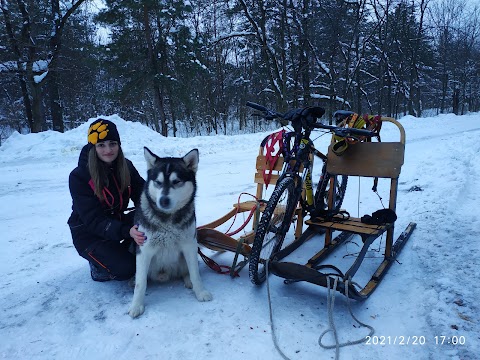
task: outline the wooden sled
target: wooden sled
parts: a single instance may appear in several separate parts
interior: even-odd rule
[[[268,136],[261,143],[256,161],[256,168],[254,176],[254,182],[256,185],[256,200],[242,202],[234,204],[232,209],[223,216],[207,224],[197,227],[197,240],[199,244],[213,251],[228,251],[234,253],[232,265],[228,267],[222,266],[228,268],[229,272],[232,277],[238,276],[238,272],[247,264],[252,244],[254,240],[256,227],[263,211],[267,203],[263,198],[266,192],[266,183],[264,179],[264,170],[267,169],[271,176],[268,183],[269,189],[273,190],[282,170],[284,162],[284,158],[281,154],[277,159],[271,171],[266,159],[265,147]],[[217,228],[223,227],[237,215],[250,212],[249,220],[247,225],[249,230],[238,236],[228,235]],[[303,218],[300,206],[296,212],[296,224],[295,238],[299,238],[302,233]],[[243,260],[239,261],[239,256],[243,256]]]
[[[333,288],[335,277],[340,277],[335,290],[357,300],[365,300],[375,289],[397,257],[416,226],[415,222],[410,224],[394,243],[394,223],[386,223],[379,225],[362,224],[361,219],[350,217],[346,219],[339,215],[335,215],[332,219],[319,217],[307,220],[308,228],[298,239],[275,255],[269,265],[269,271],[278,276],[285,278],[287,283],[295,281],[305,281],[325,287]],[[381,121],[394,123],[400,131],[400,142],[362,142],[351,144],[342,156],[335,155],[331,150],[332,144],[328,150],[327,170],[330,174],[367,177],[390,178],[389,209],[395,211],[396,207],[398,182],[400,171],[404,161],[405,139],[405,132],[401,124],[392,118],[381,117]],[[372,242],[386,232],[386,242],[383,260],[366,285],[360,290],[355,287],[353,280]],[[355,260],[348,270],[343,274],[334,265],[319,265],[329,255],[353,235],[360,235],[363,243],[362,247]],[[299,264],[280,261],[316,233],[325,233],[324,247],[304,264]],[[329,192],[329,209],[332,209],[334,191]],[[331,176],[330,189],[335,189],[335,176]],[[340,234],[333,238],[333,232],[338,230]]]

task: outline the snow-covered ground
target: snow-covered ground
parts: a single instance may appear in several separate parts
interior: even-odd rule
[[[181,281],[151,285],[147,291],[145,314],[134,321],[126,314],[134,291],[124,282],[95,283],[91,280],[87,263],[75,252],[66,222],[70,214],[71,200],[68,189],[68,174],[76,165],[80,149],[85,144],[88,124],[63,134],[52,131],[26,135],[13,134],[0,149],[0,222],[3,232],[0,255],[0,358],[11,359],[252,359],[281,359],[273,343],[266,284],[259,287],[250,284],[246,267],[236,279],[215,273],[201,261],[200,268],[205,285],[214,295],[213,302],[200,303]],[[417,222],[417,227],[399,257],[373,295],[363,303],[350,302],[353,315],[376,330],[372,342],[340,349],[340,359],[480,359],[480,309],[478,304],[480,267],[480,140],[480,114],[463,116],[446,115],[419,119],[408,117],[400,119],[407,133],[406,155],[398,190],[396,237],[411,222]],[[212,221],[229,210],[241,192],[254,193],[253,170],[259,143],[266,134],[185,138],[165,138],[142,125],[111,116],[118,127],[125,153],[142,175],[146,174],[143,145],[162,156],[182,156],[194,147],[200,150],[197,205],[197,225]],[[336,351],[321,348],[318,344],[319,335],[329,327],[326,289],[306,283],[284,285],[281,278],[271,276],[269,281],[275,333],[279,347],[289,359],[333,359]],[[371,190],[371,179],[350,178],[344,207],[354,216],[370,213],[382,207],[380,200]],[[359,326],[349,315],[347,299],[338,293],[335,298],[334,319],[341,343],[368,335],[368,330]],[[321,247],[323,236],[317,236],[290,256],[293,261],[304,262]],[[384,239],[376,239],[365,262],[366,273],[378,263]],[[354,243],[349,243],[332,257],[332,261],[352,261],[352,254],[358,249]],[[393,127],[383,126],[383,141],[398,140],[398,133]],[[206,250],[219,264],[231,264],[232,253],[216,254]],[[328,135],[315,140],[318,149],[327,149]],[[384,204],[388,201],[387,185],[381,182],[379,188]],[[322,342],[332,344],[334,338],[328,334]],[[448,344],[453,336],[458,345]]]

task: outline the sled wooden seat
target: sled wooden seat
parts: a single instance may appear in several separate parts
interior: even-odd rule
[[[318,225],[326,229],[331,229],[341,231],[345,231],[361,235],[371,236],[373,235],[378,236],[394,225],[392,224],[373,225],[362,223],[360,218],[355,218],[351,217],[347,220],[343,220],[340,216],[337,215],[333,217],[333,220],[327,220],[321,217],[316,218],[313,220],[307,220],[305,224],[312,225]]]
[[[308,228],[306,232],[291,245],[291,250],[287,248],[276,254],[271,264],[271,272],[292,281],[306,281],[326,287],[328,275],[316,270],[317,265],[348,239],[352,236],[357,235],[361,236],[363,245],[354,262],[339,281],[336,290],[344,292],[348,290],[348,296],[360,300],[366,299],[376,288],[378,284],[394,261],[415,227],[416,223],[410,223],[407,228],[397,239],[394,244],[394,223],[387,223],[379,225],[362,224],[361,219],[350,217],[346,219],[340,215],[336,215],[332,218],[317,217],[306,221]],[[333,175],[340,175],[383,178],[390,179],[389,203],[388,208],[395,211],[397,198],[398,180],[404,160],[405,142],[405,132],[401,124],[392,118],[381,117],[381,122],[390,122],[397,126],[400,134],[398,142],[361,142],[350,144],[344,154],[339,156],[332,151],[330,146],[327,157],[327,172]],[[359,268],[372,242],[386,232],[384,259],[367,284],[363,289],[359,290],[353,287],[351,280]],[[313,233],[325,233],[323,248],[303,265],[280,261],[310,237]],[[336,176],[330,178],[329,210],[333,208]],[[341,232],[333,239],[334,231]],[[334,283],[332,276],[330,284]]]
[[[261,144],[255,163],[255,172],[253,178],[256,188],[256,197],[259,201],[251,200],[233,204],[232,209],[227,213],[221,217],[207,224],[197,227],[197,240],[199,244],[213,251],[230,251],[236,254],[232,264],[230,274],[233,276],[248,262],[248,256],[251,250],[250,246],[254,240],[256,227],[260,218],[261,214],[264,210],[268,200],[263,198],[267,187],[273,189],[280,176],[283,165],[285,160],[283,156],[279,156],[272,170],[270,180],[267,185],[264,179],[264,171],[268,166],[265,153],[265,148]],[[236,237],[230,236],[217,229],[225,224],[237,215],[241,213],[251,212],[254,211],[249,227],[247,231],[243,230],[242,234]],[[296,224],[295,237],[298,238],[302,233],[303,218],[300,206],[296,211],[296,215],[297,219]],[[237,258],[239,254],[243,255],[246,259],[237,266]]]

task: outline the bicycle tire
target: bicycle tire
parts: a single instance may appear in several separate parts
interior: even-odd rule
[[[329,188],[330,184],[331,174],[327,173],[326,168],[326,164],[324,164],[322,169],[322,173],[317,188],[315,195],[315,204],[316,210],[323,210],[327,209],[328,205],[328,196]],[[348,179],[348,175],[334,175],[337,177],[336,182],[336,189],[335,200],[334,205],[332,210],[339,211],[344,199],[347,186]]]
[[[284,239],[289,229],[293,219],[293,215],[300,196],[295,194],[295,182],[293,178],[286,177],[278,182],[267,204],[259,222],[249,258],[249,276],[253,284],[258,285],[262,284],[266,279],[266,261],[272,258],[273,254],[281,249]],[[285,210],[279,213],[278,209]]]

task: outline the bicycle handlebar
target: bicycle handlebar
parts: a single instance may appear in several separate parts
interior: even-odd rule
[[[371,137],[376,136],[376,132],[364,129],[351,128],[341,127],[331,125],[319,124],[321,123],[317,124],[316,124],[315,128],[319,128],[326,129],[330,130],[335,133],[335,135],[342,137],[348,137],[352,135]]]
[[[319,118],[326,112],[322,107],[309,107],[291,110],[284,114],[272,111],[263,106],[253,102],[247,101],[246,105],[263,113],[263,117],[268,120],[272,120],[276,118],[279,118],[290,121],[296,131],[302,129],[298,129],[298,125],[307,128],[314,129],[312,128],[330,130],[338,136],[343,137],[350,137],[353,135],[371,137],[378,135],[375,132],[364,129],[341,127],[319,123],[315,122]],[[348,115],[343,113],[342,113],[342,115]],[[341,113],[339,111],[335,113]]]
[[[248,106],[257,110],[264,112],[268,112],[269,110],[263,106],[253,102],[247,101],[246,104],[246,106]]]
[[[248,101],[247,101],[246,105],[250,107],[260,111],[263,113],[263,117],[267,120],[272,120],[276,118],[284,118],[284,115],[280,113],[274,112],[259,104]]]

